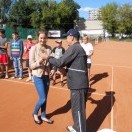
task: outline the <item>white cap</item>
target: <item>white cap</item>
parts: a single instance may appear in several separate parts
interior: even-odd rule
[[[63,41],[61,39],[57,39],[56,41],[55,39],[55,42],[60,43]]]
[[[28,40],[29,38],[32,39],[32,37],[33,36],[29,35],[27,37]]]

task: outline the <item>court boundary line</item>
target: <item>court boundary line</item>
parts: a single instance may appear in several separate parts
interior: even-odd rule
[[[131,70],[132,67],[128,66],[120,66],[114,65],[100,64],[93,64],[93,65],[97,66],[95,65],[100,66],[104,66],[111,67],[111,85],[110,90],[113,91],[114,89],[113,90],[114,86],[114,67],[121,68],[130,68]],[[96,93],[88,92],[89,93],[94,95],[105,96],[111,96],[111,105],[112,109],[111,107],[111,112],[110,119],[111,117],[110,124],[110,129],[114,131],[115,131],[114,128],[114,110],[113,101],[113,97],[112,96],[114,95],[107,95],[98,93],[94,92]],[[15,80],[5,79],[0,79],[2,80],[11,82],[15,82],[20,84],[20,83],[24,84],[33,85],[35,84],[28,82],[23,82]],[[49,86],[54,89],[58,89],[66,91],[70,90],[67,88],[61,88],[53,86]]]
[[[131,70],[132,67],[130,66],[121,66],[115,65],[111,65],[107,64],[109,65],[105,64],[91,64],[93,65],[97,66],[95,65],[100,66],[106,66],[111,67],[124,68],[130,68]]]
[[[27,82],[23,82],[15,80],[5,79],[0,79],[2,80],[15,83],[19,83],[27,85],[35,85],[33,83]],[[61,88],[53,86],[49,86],[54,89],[58,89],[66,91],[70,90],[67,88]],[[110,96],[112,95],[108,95],[99,93],[87,92],[94,95],[105,96]]]
[[[111,92],[114,91],[114,67],[121,68],[132,68],[132,67],[126,66],[116,66],[112,65],[100,64],[94,64],[92,65],[103,66],[111,67],[111,87],[110,88]],[[113,101],[113,97],[112,96],[114,95],[110,95],[111,97],[111,108],[112,106],[111,110],[110,119],[111,117],[110,124],[110,129],[114,131],[114,110]]]

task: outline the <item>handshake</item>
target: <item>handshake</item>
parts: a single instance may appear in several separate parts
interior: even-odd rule
[[[44,61],[48,59],[48,55],[44,53],[43,53],[40,55],[41,59],[39,63],[43,63]]]

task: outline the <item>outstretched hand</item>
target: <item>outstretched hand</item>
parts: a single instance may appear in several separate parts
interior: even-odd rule
[[[47,60],[48,56],[47,54],[43,53],[42,52],[41,57],[43,60]]]

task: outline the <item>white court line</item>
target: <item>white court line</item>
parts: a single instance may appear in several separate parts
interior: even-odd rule
[[[94,64],[92,65],[103,66],[114,67],[118,67],[117,68],[119,67],[120,68],[132,68],[131,66],[123,66],[113,65],[101,64]]]
[[[0,80],[7,81],[17,83],[19,83],[29,85],[35,85],[33,83],[27,82],[23,82],[14,80],[6,79],[2,79]],[[68,91],[70,89],[66,88],[61,88],[53,86],[49,86],[54,89],[58,89]],[[106,96],[110,96],[112,95],[100,94],[102,93],[97,93],[87,92],[93,94],[93,95]]]

